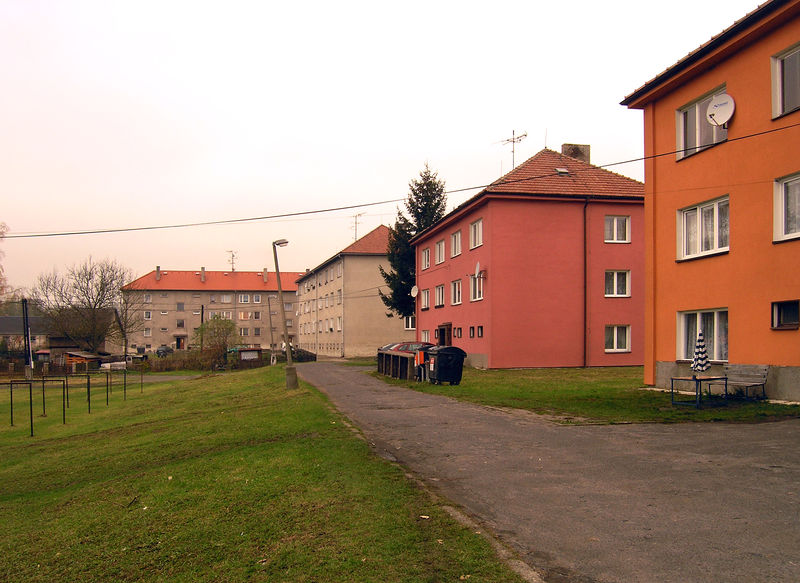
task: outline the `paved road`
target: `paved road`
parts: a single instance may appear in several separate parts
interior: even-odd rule
[[[339,411],[359,427],[381,455],[393,458],[493,531],[548,583],[631,582],[685,583],[690,582],[800,582],[800,420],[761,424],[702,424],[586,426],[560,426],[534,414],[484,407],[387,385],[356,367],[321,362],[298,364],[300,377],[326,393]]]

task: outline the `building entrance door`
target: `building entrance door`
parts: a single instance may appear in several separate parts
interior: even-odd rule
[[[437,345],[445,345],[449,346],[452,345],[452,323],[445,323],[441,324],[437,327],[438,333],[438,340]]]

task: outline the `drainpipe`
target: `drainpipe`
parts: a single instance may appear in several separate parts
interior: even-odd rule
[[[589,198],[588,195],[585,199],[583,207],[583,366],[585,369],[588,365],[588,344],[589,340],[588,325],[588,314],[589,310],[588,293],[588,252],[587,217]]]

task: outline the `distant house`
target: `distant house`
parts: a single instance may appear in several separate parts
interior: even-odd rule
[[[417,255],[416,279],[418,290],[416,302],[418,340],[458,346],[466,351],[471,365],[490,368],[606,366],[642,364],[643,358],[644,263],[643,184],[589,164],[589,146],[564,145],[561,154],[546,148],[448,214],[440,221],[411,240]]]
[[[647,262],[645,382],[662,387],[669,386],[670,377],[688,374],[698,331],[703,330],[715,373],[722,372],[722,365],[771,365],[767,385],[767,396],[800,400],[800,156],[800,0],[766,2],[625,98],[622,105],[644,111]]]
[[[23,351],[24,345],[24,326],[22,316],[0,316],[0,342],[4,345],[6,350],[15,351]],[[29,316],[29,323],[32,351],[34,352],[48,348],[51,333],[46,318],[39,316]]]
[[[360,356],[374,356],[378,347],[387,343],[413,340],[415,335],[414,318],[386,317],[387,310],[378,293],[380,289],[388,292],[378,266],[388,269],[387,251],[389,231],[388,227],[381,225],[314,268],[307,271],[297,279],[297,317],[299,324],[299,347],[323,356],[343,357]]]
[[[253,348],[270,347],[270,342],[279,347],[282,341],[281,317],[286,314],[290,341],[294,341],[296,334],[294,311],[297,272],[281,272],[283,296],[279,297],[276,274],[268,272],[266,268],[259,272],[239,271],[208,271],[203,267],[196,271],[178,271],[157,269],[124,286],[123,292],[140,294],[142,326],[129,337],[129,347],[140,352],[153,352],[163,345],[180,351],[189,348],[197,328],[205,321],[216,316],[235,322],[241,345]]]

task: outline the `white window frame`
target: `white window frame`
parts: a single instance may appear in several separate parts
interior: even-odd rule
[[[458,230],[450,235],[450,243],[451,251],[450,256],[455,257],[461,254],[462,250],[461,247],[461,230]]]
[[[144,311],[143,315],[143,319],[147,321],[153,320],[152,319],[152,311]]]
[[[678,210],[677,219],[677,259],[689,259],[728,252],[730,244],[730,210],[729,195],[713,200]],[[708,249],[702,249],[704,238],[704,227],[703,216],[708,211],[713,212],[712,221],[713,241]],[[726,220],[725,238],[721,237],[723,231],[720,210],[721,206],[726,208],[727,215]],[[689,249],[689,238],[691,233],[694,233],[694,245]]]
[[[220,302],[223,303],[231,303],[232,301],[232,295],[230,294],[221,294],[220,298]]]
[[[604,243],[630,243],[631,239],[630,216],[606,215],[604,222]],[[624,238],[619,238],[619,230],[621,225],[624,225],[625,230],[625,234]]]
[[[444,284],[440,284],[435,287],[435,302],[434,307],[443,307],[445,304],[445,288]]]
[[[416,328],[416,316],[414,315],[410,315],[412,316],[408,316],[404,317],[404,330],[415,330]]]
[[[435,263],[439,264],[445,261],[445,242],[442,238],[442,240],[435,242]]]
[[[430,340],[430,331],[428,330],[425,330],[421,331],[421,341],[424,342],[429,342]]]
[[[152,337],[152,328],[146,328],[148,327],[144,328],[144,337]]]
[[[605,325],[604,347],[605,353],[622,353],[631,352],[631,326],[624,324]],[[612,346],[609,348],[608,339],[608,332],[612,331]],[[624,345],[620,340],[620,331],[624,331],[625,332]]]
[[[725,92],[725,86],[717,88],[680,108],[676,112],[676,155],[678,160],[691,156],[712,146],[727,140],[727,128],[722,126],[716,126],[707,122],[706,111],[712,98]],[[710,133],[710,136],[705,136],[703,132]],[[693,127],[688,128],[689,123],[693,123]],[[689,145],[687,145],[687,138],[690,138]]]
[[[483,243],[483,222],[482,218],[470,223],[470,249],[473,249],[482,245]]]
[[[631,297],[631,289],[630,270],[605,270],[604,293],[604,297]],[[623,278],[624,290],[620,291],[619,286]],[[609,283],[611,284],[609,292]]]
[[[424,248],[421,252],[421,269],[424,270],[430,268],[430,248]]]
[[[239,294],[239,303],[250,303],[250,298],[249,294]]]
[[[451,305],[460,305],[462,302],[462,283],[461,278],[457,280],[451,281]]]
[[[144,294],[144,300],[143,298],[144,303],[152,303],[152,295],[148,293],[146,294]]]
[[[703,328],[708,357],[709,360],[715,362],[727,362],[729,353],[728,340],[728,307],[711,309],[683,311],[677,313],[676,356],[677,360],[693,360],[698,328]],[[710,325],[704,325],[703,319],[712,321]],[[724,338],[724,343],[718,341]]]
[[[470,301],[480,301],[484,299],[483,279],[480,275],[476,277],[475,275],[470,275]]]
[[[420,305],[421,309],[430,309],[430,289],[425,289],[421,291],[420,298]]]
[[[249,328],[240,328],[239,331],[239,335],[240,337],[244,337],[249,336]]]
[[[784,70],[786,61],[790,58],[797,67],[800,67],[800,42],[779,53],[771,57],[772,97],[772,118],[777,118],[800,109],[800,93],[795,97],[796,103],[786,104],[784,86]],[[795,73],[800,75],[800,70]]]
[[[262,302],[262,298],[261,294],[253,294],[252,301],[253,299],[253,303],[259,304]],[[299,288],[298,291],[299,293]]]
[[[773,241],[782,241],[800,238],[800,173],[779,179],[774,182],[773,229]],[[788,187],[790,187],[796,190],[794,203],[795,223],[794,227],[796,230],[787,232],[786,216],[787,206],[787,197],[789,193]]]
[[[800,328],[800,323],[797,314],[800,309],[800,300],[796,300],[781,301],[772,303],[772,317],[771,328],[774,330],[795,330]]]

